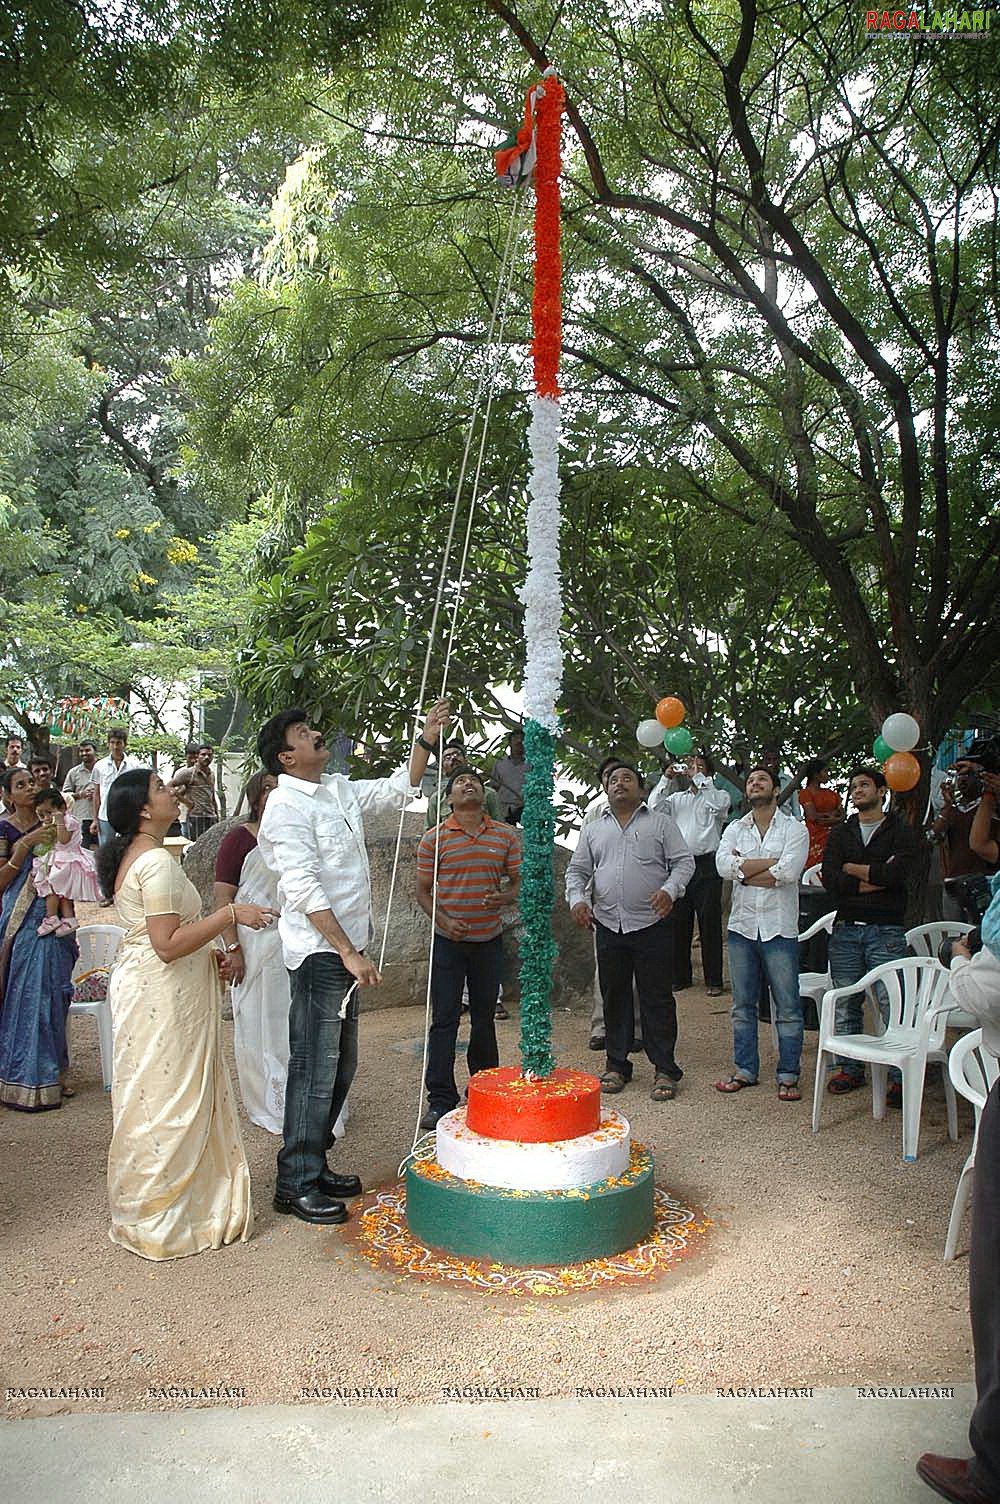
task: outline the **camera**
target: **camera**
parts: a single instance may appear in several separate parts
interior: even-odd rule
[[[989,906],[992,898],[989,878],[981,873],[947,879],[943,882],[945,890],[962,908],[962,917],[972,926],[979,925]]]
[[[995,774],[1000,773],[1000,735],[994,735],[987,738],[980,738],[974,741],[962,755],[966,759],[979,763],[984,771]]]
[[[985,788],[981,773],[1000,774],[1000,736],[992,736],[987,738],[978,738],[964,751],[960,753],[958,760],[964,763],[974,763],[979,765],[977,770],[966,772],[963,779],[965,796],[974,799],[981,798]]]
[[[938,959],[943,966],[950,967],[953,951],[954,937],[947,937],[941,941],[937,954]],[[971,954],[974,955],[982,949],[983,944],[980,930],[978,926],[966,934],[963,938]]]

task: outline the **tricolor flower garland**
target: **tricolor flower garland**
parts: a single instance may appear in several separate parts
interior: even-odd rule
[[[555,945],[552,934],[554,817],[553,798],[554,740],[559,727],[556,707],[562,680],[561,626],[562,600],[559,560],[560,502],[558,451],[561,429],[558,375],[561,340],[560,170],[564,88],[551,72],[529,93],[524,124],[514,146],[498,154],[497,168],[506,181],[515,183],[530,170],[533,148],[536,197],[532,355],[535,393],[529,434],[531,460],[527,538],[529,567],[521,593],[526,651],[524,688],[526,777],[524,790],[521,912],[521,1057],[524,1074],[547,1077],[554,1068],[551,1041],[550,997]]]

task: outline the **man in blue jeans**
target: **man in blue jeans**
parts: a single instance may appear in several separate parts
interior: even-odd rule
[[[364,953],[372,934],[370,881],[363,825],[364,812],[398,808],[419,791],[418,785],[449,716],[448,702],[440,701],[431,709],[406,765],[387,778],[367,780],[323,773],[330,755],[323,733],[310,727],[306,711],[296,706],[273,717],[259,732],[258,750],[263,766],[279,779],[277,788],[269,797],[257,840],[263,860],[279,878],[280,928],[285,964],[290,974],[289,1063],[274,1209],[311,1223],[332,1224],[347,1220],[343,1198],[361,1193],[360,1177],[331,1173],[325,1158],[334,1141],[333,1128],[354,1077],[357,1060],[358,986],[376,985],[382,980],[376,966]]]
[[[875,966],[904,957],[907,953],[904,924],[908,882],[917,856],[917,833],[896,811],[884,812],[885,779],[880,769],[865,765],[851,771],[848,795],[857,813],[830,830],[822,866],[823,886],[838,905],[829,947],[829,961],[833,987],[841,987],[857,981]],[[834,1094],[844,1094],[864,1085],[864,1063],[840,1056],[826,1089]],[[835,1029],[838,1034],[854,1034],[862,1030],[864,994],[860,991],[836,1002]],[[891,1068],[886,1101],[896,1107],[902,1106],[902,1087],[899,1069]],[[888,1016],[888,1000],[883,987],[876,988],[883,1017]]]
[[[778,787],[773,770],[760,765],[749,772],[744,790],[750,813],[728,824],[715,854],[718,873],[734,883],[727,942],[733,999],[734,1069],[728,1078],[715,1082],[716,1089],[728,1095],[757,1084],[759,1075],[758,1001],[762,976],[766,977],[772,996],[779,1043],[777,1078],[779,1099],[786,1101],[802,1100],[798,1082],[803,1034],[803,1019],[798,984],[798,886],[808,853],[808,833],[803,822],[777,809]]]

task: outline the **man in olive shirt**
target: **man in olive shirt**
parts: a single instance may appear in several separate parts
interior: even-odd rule
[[[433,829],[451,815],[451,804],[447,791],[447,785],[460,768],[468,767],[467,751],[464,743],[456,739],[448,742],[440,753],[440,778],[437,771],[426,773],[422,782],[422,787],[428,798],[428,807],[425,818],[425,829]],[[502,820],[500,804],[497,794],[493,788],[487,787],[485,793],[485,814],[494,820]]]
[[[195,841],[219,820],[219,812],[216,798],[214,774],[212,770],[213,748],[211,744],[199,744],[195,765],[179,769],[170,782],[170,789],[180,797],[189,809],[188,828],[191,841]]]

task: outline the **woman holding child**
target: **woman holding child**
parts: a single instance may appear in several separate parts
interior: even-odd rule
[[[63,1080],[67,1066],[66,1019],[72,995],[72,973],[78,953],[72,934],[38,934],[46,915],[46,898],[37,894],[33,881],[33,857],[52,841],[53,831],[39,821],[34,805],[35,792],[30,773],[22,767],[6,768],[0,781],[10,812],[0,822],[0,1103],[9,1108],[25,1111],[40,1111],[60,1108],[65,1094]]]

